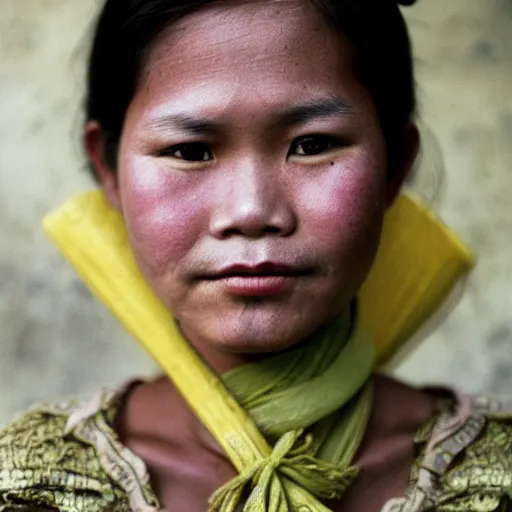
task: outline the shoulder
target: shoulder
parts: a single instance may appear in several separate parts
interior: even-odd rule
[[[481,397],[459,396],[451,408],[442,412],[429,428],[421,434],[417,440],[421,453],[413,473],[413,482],[405,500],[390,510],[404,512],[424,512],[428,511],[445,512],[495,512],[512,510],[512,403]]]
[[[464,420],[456,428],[449,437],[438,445],[435,450],[437,459],[445,457],[447,462],[445,471],[441,478],[443,492],[439,500],[439,510],[468,511],[472,510],[486,512],[512,510],[512,403],[481,397],[465,398],[467,413],[463,416]],[[450,501],[455,501],[456,505],[450,506]],[[464,408],[464,398],[460,406]]]
[[[84,409],[78,401],[37,407],[22,416],[0,431],[0,510],[29,510],[31,505],[63,511],[91,511],[118,510],[114,506],[123,495],[103,468],[96,446],[83,438],[77,430],[87,423],[85,419],[88,413],[91,417],[103,417],[106,421],[112,407],[104,407],[96,400],[98,406],[95,410],[89,406]]]

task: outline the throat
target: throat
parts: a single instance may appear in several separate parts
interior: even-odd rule
[[[248,336],[258,340],[256,348],[240,342],[236,350],[223,345],[220,341],[202,340],[191,329],[188,325],[175,319],[176,324],[180,330],[182,335],[195,350],[212,371],[219,375],[226,376],[256,365],[266,366],[266,372],[269,368],[268,361],[276,360],[281,362],[294,357],[298,353],[303,353],[308,355],[311,367],[317,368],[317,373],[323,370],[316,367],[322,357],[324,366],[330,363],[350,337],[357,320],[357,308],[354,300],[344,311],[324,324],[318,327],[311,333],[296,339],[288,340],[286,336],[273,339],[261,338],[256,333]],[[254,327],[248,326],[247,333]],[[328,348],[328,355],[323,349]]]

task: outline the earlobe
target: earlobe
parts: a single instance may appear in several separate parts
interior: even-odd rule
[[[408,123],[404,129],[404,141],[403,148],[396,162],[393,172],[388,181],[387,198],[387,205],[390,206],[394,201],[398,195],[405,181],[409,175],[414,165],[418,155],[420,147],[420,135],[417,126],[413,123]]]
[[[103,189],[104,193],[112,207],[121,212],[122,208],[117,173],[107,162],[105,148],[105,140],[102,128],[98,122],[94,121],[90,121],[85,125],[83,139],[84,147],[99,183]]]

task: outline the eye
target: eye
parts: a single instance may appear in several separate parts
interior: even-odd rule
[[[188,162],[205,162],[213,160],[213,154],[207,143],[185,143],[183,144],[179,144],[168,148],[160,152],[160,156],[165,156]]]
[[[340,142],[331,136],[323,135],[314,135],[301,138],[293,142],[292,146],[289,153],[289,156],[295,155],[302,156],[315,156],[340,146]]]

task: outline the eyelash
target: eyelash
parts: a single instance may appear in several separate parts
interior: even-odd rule
[[[191,143],[185,143],[172,146],[163,150],[159,152],[158,156],[169,157],[188,162],[205,162],[209,161],[213,159],[213,155],[211,150],[208,144],[199,142],[193,142]],[[183,158],[183,152],[191,151],[203,151],[203,157],[188,159]],[[175,156],[178,151],[182,153],[181,157]],[[203,158],[209,153],[210,158]]]
[[[333,149],[343,146],[343,142],[337,138],[327,135],[318,134],[301,137],[293,141],[290,149],[287,155],[288,158],[293,156],[304,157],[313,157],[327,152]],[[192,142],[175,145],[159,152],[158,156],[174,158],[185,162],[196,163],[210,162],[214,159],[213,152],[208,144],[200,142]],[[304,145],[309,143],[314,146],[309,146],[309,151],[304,149]],[[300,147],[302,152],[297,152]],[[177,153],[182,153],[178,157]]]
[[[332,136],[320,134],[310,135],[302,137],[293,141],[292,145],[288,154],[288,157],[293,156],[308,157],[316,156],[327,152],[333,149],[343,146],[342,141]],[[310,148],[314,151],[308,154],[305,150],[303,146],[308,143],[309,143],[316,147]],[[292,152],[295,151],[302,146],[302,153]]]

